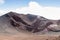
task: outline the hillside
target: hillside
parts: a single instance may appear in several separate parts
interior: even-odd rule
[[[8,12],[10,13],[6,13],[5,15],[0,16],[0,40],[60,40],[60,20],[50,20],[41,16],[38,17],[37,15],[27,14],[26,15],[13,12]]]

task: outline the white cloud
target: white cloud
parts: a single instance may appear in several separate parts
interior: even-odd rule
[[[11,11],[15,12],[14,11],[16,10],[10,9],[6,9],[4,10],[0,10],[0,16],[1,16]]]
[[[0,4],[1,4],[5,3],[5,0],[0,0]]]
[[[49,19],[60,19],[60,7],[50,7],[42,6],[36,2],[30,2],[28,5],[28,6],[20,8],[18,8],[15,10],[16,12],[21,13],[27,14],[28,13],[38,15],[43,16]]]
[[[18,8],[15,10],[2,11],[0,11],[0,12],[5,13],[7,13],[9,11],[13,11],[19,13],[27,14],[28,13],[32,14],[37,15],[43,16],[49,19],[60,19],[60,7],[51,7],[43,6],[37,3],[38,2],[33,2],[31,1],[28,5],[28,6]],[[3,15],[2,13],[1,15]]]
[[[1,16],[7,13],[9,11],[4,10],[6,11],[2,10],[0,10],[0,16]]]

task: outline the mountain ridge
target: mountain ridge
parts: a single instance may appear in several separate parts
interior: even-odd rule
[[[49,25],[56,24],[57,26],[58,20],[50,20],[41,16],[38,17],[37,15],[28,14],[24,15],[25,14],[20,14],[13,12],[8,12],[7,14],[0,16],[0,34],[1,32],[6,33],[19,33],[20,30],[22,30],[34,33],[40,32],[45,30],[46,28],[48,32],[49,31],[53,31],[56,32],[56,30],[57,30],[60,31],[60,29],[58,26],[57,29],[56,29],[55,26],[52,27]],[[59,24],[60,26],[60,21]],[[59,28],[59,29],[58,29],[58,28]]]

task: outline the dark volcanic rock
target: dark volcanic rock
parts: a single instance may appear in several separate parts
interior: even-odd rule
[[[10,22],[10,18],[6,15],[4,15],[0,17],[0,33],[18,33],[18,31],[12,26]]]
[[[19,14],[14,12],[10,12],[0,17],[0,33],[16,33],[21,32],[18,30],[25,30],[23,31],[33,32],[34,33],[44,31],[42,30],[47,29],[49,31],[56,31],[56,29],[54,25],[53,27],[49,25],[55,24],[59,25],[60,24],[59,20],[58,23],[55,21],[50,20],[45,18],[41,16],[38,17],[38,16],[30,14],[25,15],[23,14]]]

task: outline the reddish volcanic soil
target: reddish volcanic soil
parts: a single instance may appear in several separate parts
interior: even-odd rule
[[[18,34],[1,34],[0,36],[0,40],[60,40],[60,36],[58,35],[46,35],[44,34],[45,35],[40,34],[42,35],[36,34],[31,34],[27,33],[29,34],[24,33],[20,33]]]

